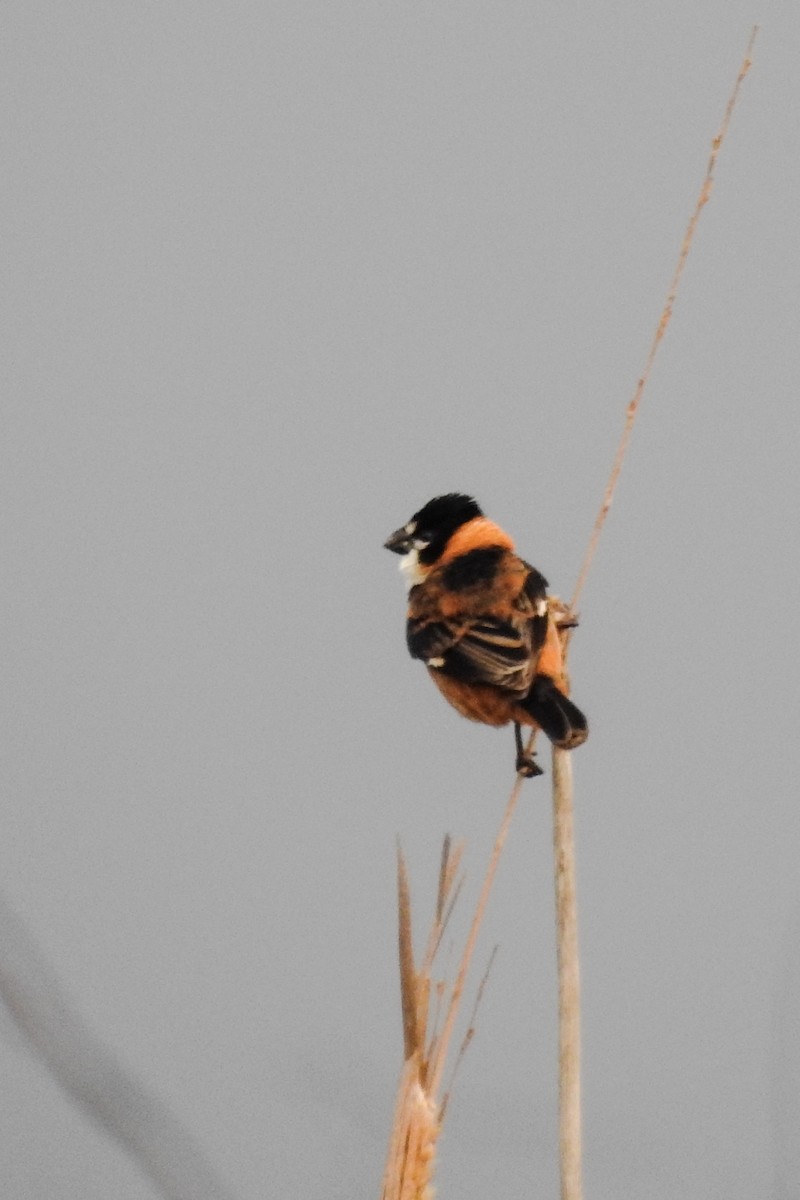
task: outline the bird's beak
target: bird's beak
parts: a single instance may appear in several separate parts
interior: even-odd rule
[[[397,554],[404,555],[413,547],[413,538],[407,531],[405,527],[401,527],[391,534],[389,538],[384,542],[384,547]]]

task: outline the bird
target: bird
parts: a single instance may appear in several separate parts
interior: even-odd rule
[[[486,517],[474,497],[454,492],[432,498],[386,540],[384,547],[401,556],[400,567],[408,586],[407,645],[412,658],[421,660],[445,699],[465,718],[499,727],[514,722],[517,772],[527,777],[542,774],[541,768],[523,748],[521,725],[541,729],[555,746],[572,751],[588,738],[588,720],[570,699],[558,628],[575,623],[556,599],[547,595],[547,582],[540,572],[516,554],[513,539],[498,525]]]

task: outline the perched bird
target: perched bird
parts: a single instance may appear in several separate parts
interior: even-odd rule
[[[433,498],[387,539],[384,547],[402,556],[400,567],[408,583],[407,642],[411,656],[422,660],[442,694],[464,717],[498,727],[514,721],[518,771],[529,776],[542,773],[532,758],[524,753],[520,725],[539,727],[556,746],[571,750],[586,741],[589,728],[584,714],[569,700],[556,619],[546,591],[547,582],[535,568],[516,555],[512,538],[485,516],[476,501],[467,495],[453,493]]]

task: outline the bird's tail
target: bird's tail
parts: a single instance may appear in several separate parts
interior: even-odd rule
[[[535,722],[556,746],[566,749],[573,749],[581,745],[588,736],[588,722],[584,715],[571,700],[557,688],[552,678],[546,675],[536,675],[527,697],[518,702],[521,708],[532,717]]]

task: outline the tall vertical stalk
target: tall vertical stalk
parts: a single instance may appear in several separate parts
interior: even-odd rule
[[[554,747],[552,757],[553,832],[557,946],[559,1033],[558,1057],[559,1063],[559,1141],[561,1172],[561,1200],[582,1200],[580,1049],[580,984],[573,816],[572,761],[568,751]]]

